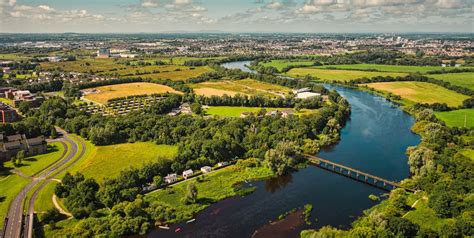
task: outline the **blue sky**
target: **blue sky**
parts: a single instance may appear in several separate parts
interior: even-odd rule
[[[139,32],[202,31],[248,32],[473,32],[473,0],[113,0],[0,0],[0,32]]]

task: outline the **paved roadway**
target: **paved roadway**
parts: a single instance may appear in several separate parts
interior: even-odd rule
[[[63,140],[69,142],[71,146],[69,151],[67,144],[62,141],[59,142],[66,148],[60,158],[60,162],[44,170],[38,177],[34,177],[30,183],[26,186],[23,189],[17,196],[10,205],[8,215],[8,221],[6,227],[5,238],[17,238],[21,237],[22,231],[22,223],[24,208],[25,199],[30,190],[36,186],[37,184],[51,176],[52,177],[57,175],[62,172],[78,160],[84,153],[84,145],[81,154],[70,164],[62,168],[61,167],[69,162],[76,156],[78,149],[78,145],[71,139],[69,137],[65,131],[61,130],[60,131],[63,135]],[[33,194],[36,198],[38,192],[45,185],[41,185],[36,191],[36,196]],[[34,199],[31,199],[30,204],[30,208],[32,202],[34,205]],[[34,212],[34,208],[29,210]],[[32,223],[30,226],[32,231]],[[31,237],[30,233],[27,235]],[[66,152],[70,151],[70,153]]]

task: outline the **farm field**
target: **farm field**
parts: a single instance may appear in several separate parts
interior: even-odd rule
[[[118,64],[113,58],[104,59],[88,58],[83,59],[79,59],[75,61],[57,62],[42,62],[40,65],[41,69],[46,70],[53,70],[58,69],[69,72],[77,72],[88,73],[86,72],[99,73],[127,69],[127,66],[123,64]]]
[[[151,83],[127,83],[125,84],[118,84],[114,85],[102,86],[95,88],[98,92],[85,95],[84,98],[98,103],[105,104],[109,100],[114,98],[131,96],[140,95],[145,95],[161,93],[175,93],[180,94],[182,93],[170,87],[163,85]]]
[[[405,99],[418,103],[426,103],[430,104],[437,103],[445,103],[451,107],[455,107],[461,105],[463,101],[469,97],[465,95],[455,92],[434,84],[423,82],[417,82],[405,81],[403,82],[385,82],[365,84],[370,88],[381,91],[388,92],[398,95]]]
[[[464,127],[465,123],[467,128],[474,128],[474,109],[459,109],[461,110],[457,110],[445,112],[435,112],[436,117],[441,120],[445,122],[449,127]]]
[[[194,90],[196,94],[207,96],[221,96],[225,94],[232,96],[237,94],[250,95],[261,95],[275,97],[279,96],[283,96],[292,90],[289,88],[277,85],[266,83],[251,79],[245,79],[243,80],[212,81],[195,84],[190,85]]]
[[[340,81],[345,82],[364,77],[370,78],[378,76],[390,76],[394,77],[401,76],[406,76],[406,73],[390,72],[371,72],[367,71],[347,70],[340,70],[320,69],[312,67],[310,68],[294,68],[287,72],[286,75],[296,77],[302,77],[308,75],[319,78],[319,79],[327,81]]]
[[[304,60],[300,61],[282,60],[272,60],[269,62],[264,62],[259,64],[262,65],[265,67],[274,67],[279,71],[281,72],[282,70],[283,69],[289,66],[302,66],[300,65],[310,66],[314,64],[314,61],[310,61]]]
[[[257,180],[273,176],[272,170],[264,166],[260,166],[249,168],[241,168],[235,165],[233,165],[210,174],[206,175],[202,182],[197,182],[193,179],[177,184],[176,185],[163,190],[157,190],[146,195],[145,200],[152,202],[156,201],[173,207],[176,211],[176,220],[190,219],[193,215],[193,214],[203,209],[213,203],[223,199],[245,193],[253,190],[255,188],[249,188],[244,190],[234,186],[235,185],[246,180]],[[187,205],[181,200],[186,192],[186,189],[189,183],[193,183],[196,185],[198,192],[198,200],[201,199],[204,201]]]
[[[93,177],[99,181],[101,181],[107,177],[116,177],[121,171],[130,167],[141,167],[144,163],[157,161],[160,158],[173,159],[177,154],[177,147],[168,145],[157,145],[151,142],[137,142],[135,143],[127,143],[104,146],[95,146],[95,148],[92,152],[77,169],[77,172],[83,173],[85,177]]]
[[[354,70],[373,70],[383,72],[392,72],[413,73],[426,73],[431,71],[444,70],[448,71],[456,68],[452,67],[430,66],[420,66],[398,65],[393,65],[371,64],[348,64],[344,65],[331,65],[317,66],[314,68],[325,69],[332,69],[337,68],[335,69]]]
[[[268,111],[277,110],[287,110],[290,108],[273,108],[251,107],[247,107],[227,106],[211,106],[204,111],[208,115],[213,115],[227,117],[240,117],[241,113],[245,112],[258,113],[260,110],[265,109],[268,113]],[[316,109],[314,110],[307,109],[303,109],[299,111],[301,112],[295,112],[295,115],[301,115],[306,114],[317,111]]]
[[[44,154],[28,157],[24,159],[19,167],[14,167],[12,161],[5,162],[5,167],[11,169],[15,169],[27,176],[31,176],[36,173],[48,167],[52,163],[59,159],[65,148],[58,142],[54,142],[49,144],[48,145],[48,152]]]
[[[455,85],[463,87],[470,89],[474,91],[474,72],[465,72],[463,73],[457,73],[441,74],[437,74],[425,75],[428,77],[436,79],[445,81],[450,83],[453,85]]]

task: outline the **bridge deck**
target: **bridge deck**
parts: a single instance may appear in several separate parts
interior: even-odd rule
[[[336,167],[340,169],[339,171],[334,170],[330,170],[336,173],[345,175],[341,170],[347,170],[350,177],[351,173],[356,173],[357,177],[362,176],[366,178],[371,178],[374,182],[376,185],[378,181],[379,182],[393,186],[393,187],[402,188],[410,192],[415,192],[415,191],[411,189],[405,188],[402,186],[397,182],[392,181],[373,175],[349,167],[341,164],[320,158],[315,156],[309,155],[304,155],[309,159],[310,163],[311,163],[319,167],[326,168],[324,169],[329,169],[328,165],[333,167],[336,168]],[[326,166],[322,165],[325,164]]]

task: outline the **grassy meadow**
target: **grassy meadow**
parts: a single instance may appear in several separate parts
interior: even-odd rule
[[[464,100],[468,98],[468,96],[452,91],[440,86],[434,84],[423,82],[419,82],[406,81],[402,82],[385,82],[365,84],[370,88],[380,91],[389,92],[400,96],[405,99],[418,103],[426,103],[430,104],[437,103],[445,103],[449,106],[454,107],[460,106]]]
[[[370,70],[384,72],[391,72],[412,73],[426,73],[431,71],[435,71],[442,70],[448,71],[456,68],[452,67],[432,66],[420,66],[398,65],[393,65],[371,64],[348,64],[344,65],[330,65],[318,66],[314,68],[327,69],[332,69],[337,68],[335,69],[352,70]]]
[[[30,180],[19,176],[15,174],[10,174],[6,175],[0,175],[0,221],[4,221],[4,219],[7,215],[10,204],[17,195],[19,193],[22,191],[23,187],[27,185],[30,181]]]
[[[465,72],[463,73],[455,73],[441,74],[437,74],[425,75],[428,77],[448,82],[453,85],[455,85],[463,87],[470,89],[474,91],[474,72]]]
[[[268,113],[268,111],[277,110],[288,110],[288,108],[272,108],[252,107],[248,107],[228,106],[211,106],[208,108],[204,110],[207,115],[211,115],[227,117],[240,117],[241,113],[245,112],[258,113],[260,110],[265,109]],[[301,112],[295,112],[295,115],[301,115],[306,114],[317,111],[318,110],[304,109],[303,109],[299,111]]]
[[[189,219],[197,212],[220,200],[254,190],[252,188],[243,190],[235,186],[237,184],[246,180],[257,180],[273,176],[272,172],[269,168],[262,166],[250,168],[243,168],[233,165],[210,174],[206,174],[202,181],[198,182],[194,179],[191,179],[168,188],[149,193],[145,197],[146,200],[151,202],[156,201],[173,207],[176,211],[177,220]],[[182,200],[185,195],[187,187],[189,183],[195,183],[198,191],[198,202],[193,204],[186,205]]]
[[[87,177],[93,177],[99,181],[106,177],[114,177],[118,175],[120,171],[130,167],[141,167],[144,163],[156,161],[159,156],[164,158],[173,159],[177,154],[177,147],[168,145],[157,145],[151,142],[138,142],[134,143],[127,143],[104,146],[96,146],[91,153],[81,164],[77,169],[77,172],[81,172]]]
[[[441,120],[445,122],[449,127],[461,127],[474,128],[474,109],[459,109],[461,110],[457,110],[445,112],[435,112],[436,117]]]
[[[282,96],[289,93],[292,90],[289,88],[277,85],[266,83],[251,79],[246,79],[242,80],[212,81],[189,85],[194,89],[195,93],[200,95],[207,96],[221,96],[225,94],[232,96],[237,94],[248,95],[260,95],[274,97]]]
[[[268,62],[263,62],[259,64],[262,65],[265,67],[274,67],[279,71],[283,71],[281,70],[289,66],[300,66],[304,65],[306,66],[310,66],[314,64],[314,61],[303,60],[299,61],[291,60],[272,60]]]
[[[115,98],[122,97],[132,96],[137,95],[144,95],[169,92],[170,93],[176,93],[180,94],[182,93],[168,86],[152,83],[127,83],[125,84],[121,84],[102,86],[96,88],[99,92],[85,95],[84,97],[89,100],[103,104],[106,104],[108,100]]]
[[[156,69],[160,72],[155,73],[151,72],[151,73],[133,76],[130,77],[134,78],[139,77],[143,78],[158,79],[169,79],[175,81],[184,81],[191,78],[197,77],[205,73],[212,71],[212,69],[206,66],[198,67],[173,66],[167,66],[175,68],[174,70],[165,70],[161,71],[158,69]]]
[[[370,78],[378,76],[390,76],[394,77],[401,76],[406,76],[406,73],[390,72],[375,72],[352,70],[339,70],[321,69],[313,67],[308,68],[294,68],[287,72],[286,75],[294,77],[302,77],[308,75],[318,78],[325,81],[338,81],[345,82],[364,77]]]

